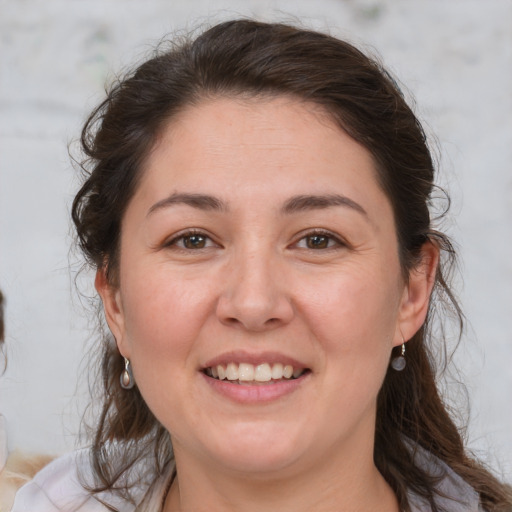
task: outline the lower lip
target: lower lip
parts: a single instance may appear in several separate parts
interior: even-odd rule
[[[277,400],[292,393],[300,387],[309,376],[309,372],[295,379],[276,382],[269,384],[264,384],[254,385],[233,383],[226,380],[220,380],[212,378],[202,373],[201,374],[209,386],[216,392],[236,402],[248,404],[253,403],[263,403]]]

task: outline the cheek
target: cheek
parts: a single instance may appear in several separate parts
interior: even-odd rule
[[[183,404],[193,403],[192,388],[186,378],[195,374],[197,363],[194,353],[201,336],[201,332],[211,310],[211,294],[200,283],[168,278],[167,273],[154,272],[150,274],[141,272],[132,267],[130,276],[126,276],[124,283],[124,294],[123,309],[125,314],[126,340],[129,346],[135,380],[145,401],[161,423],[171,429],[176,418],[184,417],[187,411]]]
[[[397,280],[389,279],[388,274],[395,275],[392,271],[385,273],[371,267],[354,265],[350,268],[345,268],[343,272],[333,272],[321,279],[302,279],[299,308],[313,329],[328,346],[329,351],[336,353],[358,350],[363,352],[373,350],[376,345],[383,345],[387,351],[387,344],[393,336],[397,318],[400,298],[400,292]]]
[[[353,409],[365,409],[373,403],[381,386],[387,370],[395,333],[400,295],[398,281],[388,278],[389,274],[396,275],[391,271],[387,274],[369,266],[358,268],[354,266],[346,273],[332,274],[329,280],[312,283],[303,289],[302,311],[317,343],[321,346],[322,372],[328,383],[324,389],[329,390],[329,398],[324,402],[335,406],[337,421],[343,421],[337,416]]]
[[[168,272],[138,272],[133,267],[130,275],[125,278],[123,289],[123,308],[125,319],[127,341],[131,349],[141,360],[154,358],[166,353],[166,358],[171,354],[179,355],[188,352],[212,307],[213,299],[205,283],[175,278]]]

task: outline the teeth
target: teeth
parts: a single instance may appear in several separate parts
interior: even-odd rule
[[[272,379],[281,379],[283,376],[283,366],[281,363],[277,363],[273,365],[272,366],[272,375],[271,373]]]
[[[239,376],[239,366],[234,363],[230,363],[227,365],[226,372],[226,378],[231,381],[238,380]]]
[[[298,378],[303,374],[305,368],[300,368],[294,369],[292,365],[284,365],[281,363],[268,364],[270,363],[263,363],[256,366],[248,363],[236,363],[232,362],[226,365],[218,365],[205,369],[205,373],[209,376],[220,380],[224,380],[244,382],[268,382],[275,380]]]
[[[266,363],[258,365],[255,369],[254,376],[254,380],[258,381],[259,382],[266,382],[271,380],[272,378],[272,373],[270,365]]]
[[[241,381],[252,381],[254,380],[255,370],[253,365],[244,363],[239,364],[238,373],[238,379]],[[232,380],[234,379],[229,379]]]

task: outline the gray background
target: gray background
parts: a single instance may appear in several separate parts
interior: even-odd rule
[[[83,313],[88,300],[78,298],[73,284],[78,266],[75,256],[68,257],[70,242],[69,206],[78,182],[67,155],[67,144],[77,137],[86,113],[102,98],[103,84],[115,72],[141,58],[157,40],[172,30],[193,28],[200,23],[240,15],[253,15],[263,19],[294,21],[349,39],[368,52],[377,53],[417,100],[417,110],[429,133],[436,133],[440,149],[441,184],[449,188],[454,202],[447,228],[458,244],[463,262],[457,285],[470,325],[455,358],[459,371],[448,380],[464,379],[471,399],[467,438],[472,449],[512,482],[512,171],[512,1],[506,0],[398,0],[386,2],[354,0],[232,1],[168,1],[90,0],[74,1],[0,0],[0,285],[6,296],[8,370],[0,379],[0,413],[6,417],[9,449],[58,453],[76,446],[79,421],[88,397],[83,372],[95,318]],[[449,394],[456,407],[464,408],[464,394],[459,387],[450,385]],[[90,275],[80,275],[81,291],[91,291]]]

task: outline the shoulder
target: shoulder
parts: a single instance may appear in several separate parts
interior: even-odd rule
[[[82,478],[88,478],[91,474],[88,450],[80,450],[66,455],[55,460],[44,468],[29,482],[17,492],[11,512],[104,512],[110,509],[87,491],[80,482]],[[101,500],[112,506],[120,505],[113,496],[104,495]],[[125,502],[122,506],[123,512],[130,512],[135,509]]]
[[[480,505],[480,501],[478,493],[445,463],[429,452],[416,445],[413,451],[414,459],[417,466],[422,468],[438,480],[435,491],[437,495],[435,501],[440,510],[450,512],[484,512]],[[418,496],[409,492],[409,498],[413,512],[431,512],[430,506]]]

